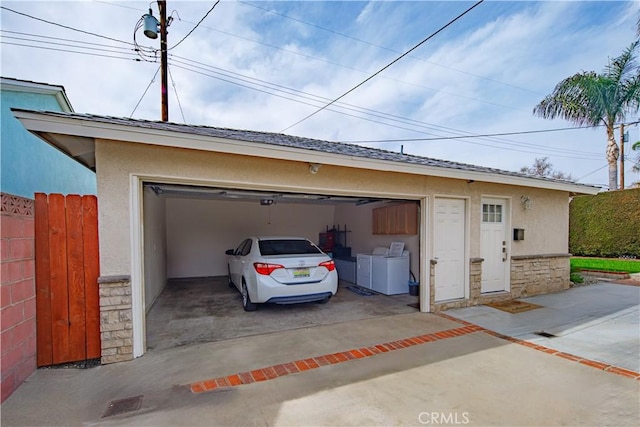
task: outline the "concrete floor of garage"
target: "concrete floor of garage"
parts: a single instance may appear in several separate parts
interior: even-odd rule
[[[210,342],[288,330],[388,316],[407,313],[415,313],[417,309],[408,305],[418,303],[418,297],[407,294],[389,296],[378,294],[370,296],[362,296],[347,289],[352,283],[341,281],[337,294],[327,304],[309,303],[288,305],[262,304],[256,312],[245,312],[242,308],[240,293],[233,287],[228,286],[226,276],[214,277],[170,280],[165,288],[147,315],[146,327],[147,339],[146,344],[149,351],[167,349],[190,344]]]

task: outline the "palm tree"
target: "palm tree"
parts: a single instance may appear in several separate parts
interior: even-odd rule
[[[617,178],[617,162],[619,155],[619,148],[614,137],[614,124],[624,121],[626,114],[637,112],[640,106],[640,70],[635,62],[635,51],[640,41],[635,41],[620,56],[611,60],[601,75],[592,71],[578,73],[561,81],[550,95],[548,95],[534,108],[533,113],[544,118],[552,119],[560,117],[578,126],[594,126],[605,125],[608,141],[606,156],[609,168],[609,189],[614,190],[618,189]]]
[[[638,153],[636,161],[635,159],[634,164],[632,170],[637,173],[640,173],[640,153]],[[640,151],[640,141],[633,143],[632,149],[635,151]]]

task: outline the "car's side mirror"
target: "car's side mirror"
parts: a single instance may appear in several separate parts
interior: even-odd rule
[[[234,255],[235,253],[234,249],[229,249],[227,250],[226,250],[225,254],[228,255]]]

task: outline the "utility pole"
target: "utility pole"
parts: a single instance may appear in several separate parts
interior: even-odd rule
[[[168,74],[167,69],[168,65],[167,44],[167,11],[166,0],[158,0],[158,4],[160,19],[161,54],[161,98],[162,120],[164,122],[168,121]]]

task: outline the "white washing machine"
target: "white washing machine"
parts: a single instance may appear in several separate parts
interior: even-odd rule
[[[370,254],[357,254],[356,259],[356,284],[365,288],[372,289],[372,274],[373,258],[385,258],[389,252],[389,248],[382,247],[378,247]]]
[[[405,294],[409,292],[409,288],[408,284],[410,279],[410,260],[408,251],[403,251],[402,256],[396,257],[372,257],[371,276],[371,289],[377,292],[387,295]]]

